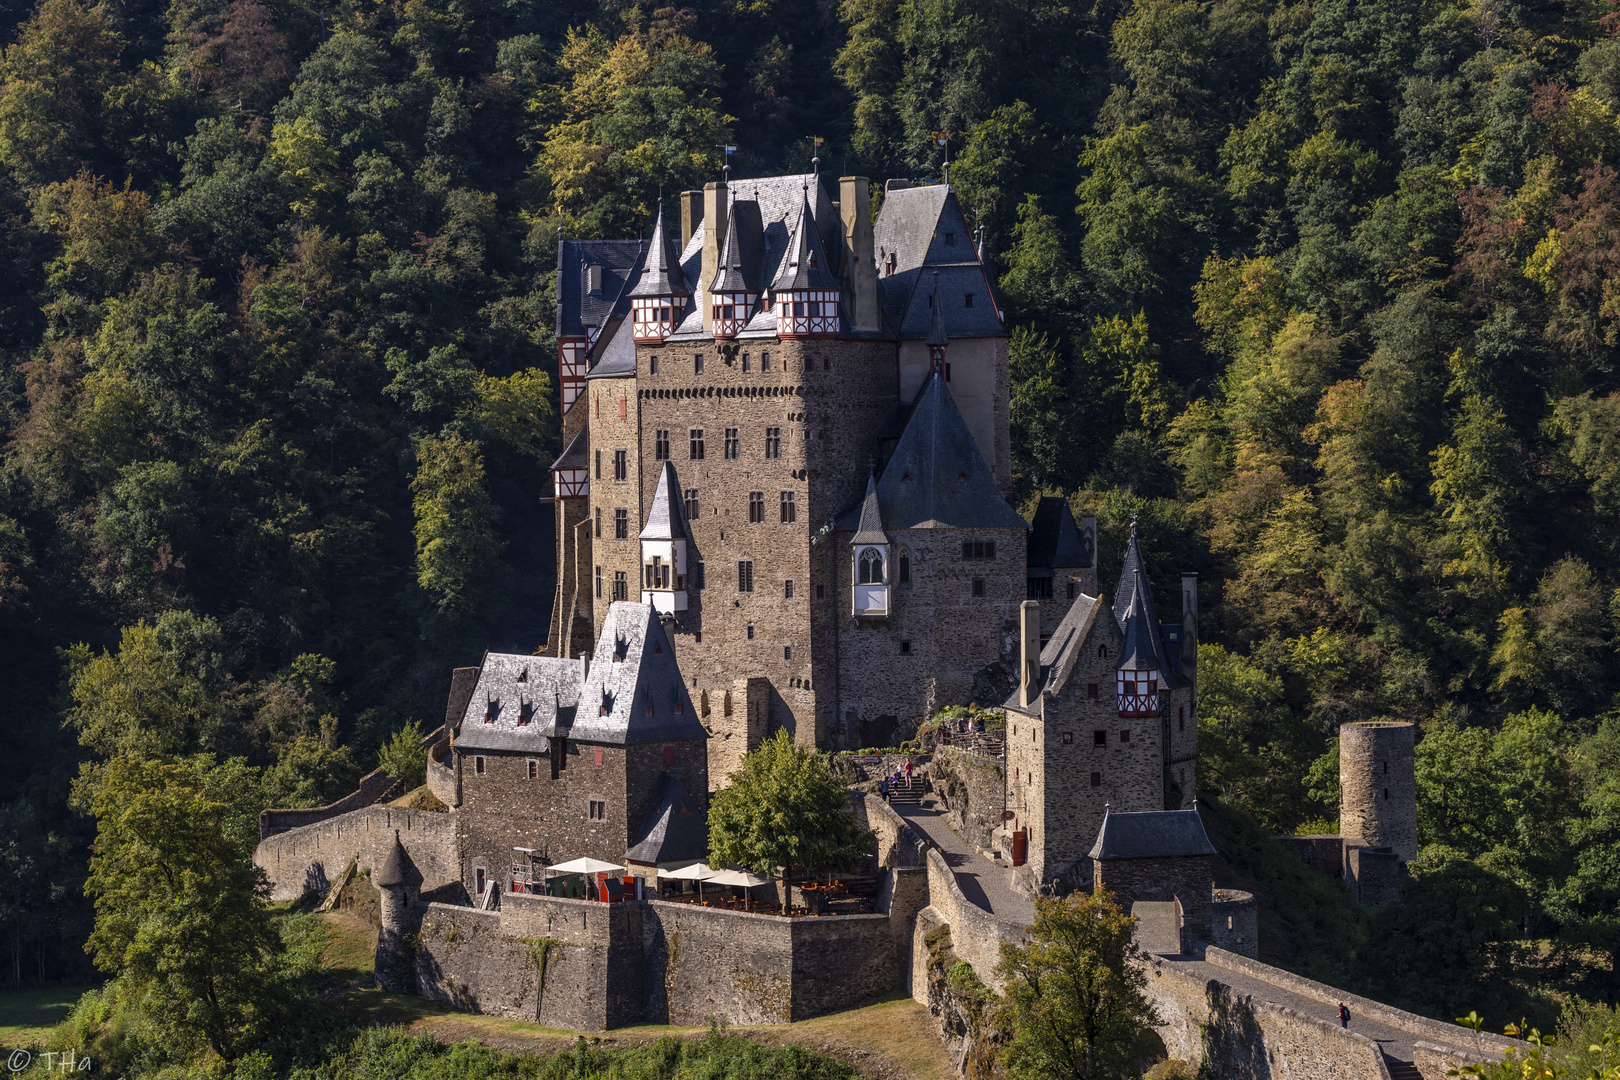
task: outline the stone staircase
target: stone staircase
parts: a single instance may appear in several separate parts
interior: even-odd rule
[[[925,784],[920,776],[913,776],[910,780],[902,779],[899,784],[891,784],[889,800],[892,805],[919,805],[925,792]]]
[[[1386,1057],[1385,1061],[1391,1080],[1423,1080],[1423,1076],[1414,1063],[1402,1061]]]

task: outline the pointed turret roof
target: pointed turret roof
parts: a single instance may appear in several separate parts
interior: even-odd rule
[[[1032,523],[1026,564],[1031,568],[1079,568],[1093,565],[1094,554],[1077,524],[1066,499],[1059,496],[1043,496],[1039,499]]]
[[[645,264],[639,280],[629,294],[633,297],[654,296],[690,296],[680,266],[678,255],[669,241],[664,226],[662,197],[660,193],[653,232],[645,259]]]
[[[882,515],[877,490],[877,479],[875,471],[870,474],[866,491],[861,507],[857,530],[851,541],[852,545],[883,545],[889,542],[883,531]]]
[[[935,373],[920,393],[894,451],[877,482],[876,495],[885,531],[914,528],[1029,528],[1002,496],[940,374]],[[858,529],[861,515],[853,506],[839,519],[839,529]]]
[[[814,289],[819,290],[838,290],[839,284],[829,271],[814,218],[811,212],[806,188],[798,218],[784,258],[772,286],[777,291]]]
[[[626,861],[654,865],[703,859],[707,854],[707,830],[706,815],[689,795],[678,777],[665,772],[659,778],[653,805],[626,854]]]
[[[423,877],[410,858],[403,845],[396,830],[393,845],[376,873],[373,883],[379,887],[417,886],[422,883]]]
[[[684,505],[672,461],[666,460],[662,467],[648,514],[646,525],[639,535],[639,540],[670,540],[687,538],[687,524],[684,514]]]
[[[758,292],[756,285],[748,280],[749,276],[746,270],[743,255],[744,244],[743,231],[738,215],[738,201],[733,197],[728,206],[724,242],[715,276],[709,287],[709,292]]]
[[[651,605],[620,600],[609,607],[579,699],[571,728],[565,734],[571,739],[590,743],[627,744],[703,739],[708,737],[690,701],[670,642],[663,629],[657,612]]]
[[[1125,635],[1120,670],[1159,670],[1161,687],[1172,688],[1181,685],[1163,645],[1153,607],[1149,578],[1138,540],[1136,523],[1133,519],[1125,558],[1114,606],[1114,613]]]
[[[939,294],[939,271],[934,271],[932,276],[933,280],[933,290],[930,300],[930,322],[929,333],[926,344],[932,347],[940,347],[948,345],[949,338],[945,329],[943,298]]]

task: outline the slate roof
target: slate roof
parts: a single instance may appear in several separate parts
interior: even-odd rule
[[[1016,528],[1027,530],[1028,524],[1005,502],[942,378],[937,372],[922,389],[905,429],[876,487],[884,528],[889,531],[914,528]],[[842,516],[838,528],[851,530],[859,525],[859,508],[852,508]]]
[[[809,184],[815,238],[825,256],[820,262],[836,280],[837,262],[842,250],[842,223],[817,175],[810,173],[732,181],[729,188],[745,280],[755,283],[750,291],[776,279],[806,201],[805,185]],[[679,258],[694,300],[686,318],[667,341],[680,342],[706,339],[701,315],[711,283],[701,281],[701,255],[706,222],[700,225]],[[757,312],[743,333],[774,332],[775,320],[763,311]]]
[[[1190,810],[1125,813],[1107,813],[1094,846],[1089,853],[1092,859],[1107,860],[1203,856],[1216,854],[1196,809]]]
[[[588,423],[579,429],[579,431],[551,467],[552,470],[573,469],[588,469],[589,457]]]
[[[688,695],[671,646],[651,605],[621,600],[610,605],[581,694],[567,737],[588,743],[625,744],[701,739],[708,738]]]
[[[557,301],[557,334],[561,337],[584,337],[591,326],[602,326],[610,317],[623,315],[629,310],[628,295],[636,283],[645,246],[640,240],[603,240],[575,241],[561,240],[558,251]],[[587,291],[586,266],[593,263],[603,266],[600,291]]]
[[[454,745],[458,751],[476,750],[540,755],[549,752],[548,738],[557,735],[566,735],[579,700],[582,664],[577,659],[537,656],[526,654],[486,653],[461,721],[461,731]]]
[[[726,231],[715,276],[709,287],[710,292],[759,292],[757,265],[747,266],[743,256],[743,248],[754,246],[745,242],[745,233],[760,232],[757,204],[750,204],[751,213],[739,213],[739,204],[733,199],[727,209]]]
[[[930,346],[948,346],[949,338],[944,326],[944,304],[939,292],[939,271],[932,271],[933,289],[929,299],[929,333],[925,343]]]
[[[642,824],[626,853],[626,861],[653,865],[701,860],[707,856],[707,829],[706,816],[688,794],[677,776],[665,773],[660,775],[655,792],[653,807]]]
[[[425,880],[410,858],[402,843],[396,830],[393,845],[373,877],[373,884],[379,887],[418,886]]]
[[[792,290],[839,290],[839,284],[835,276],[829,272],[828,261],[816,227],[816,223],[808,204],[807,188],[797,219],[777,272],[772,281],[772,289],[778,292]]]
[[[684,504],[672,461],[666,460],[662,467],[648,514],[646,526],[639,534],[638,540],[664,540],[685,539],[687,535],[687,523],[684,517]]]
[[[1114,614],[1125,633],[1126,640],[1120,670],[1157,670],[1161,672],[1160,689],[1173,689],[1183,685],[1176,673],[1180,667],[1171,663],[1159,634],[1159,624],[1154,614],[1150,583],[1133,520],[1114,606]]]
[[[627,319],[617,317],[609,321],[593,346],[588,357],[587,379],[632,376],[636,369],[636,361],[634,341]]]
[[[869,477],[867,488],[861,507],[856,532],[851,541],[852,546],[869,545],[885,545],[889,542],[883,531],[881,511],[877,491],[877,479],[874,472]]]
[[[1040,654],[1040,668],[1038,688],[1058,695],[1063,690],[1099,617],[1110,618],[1112,614],[1099,598],[1081,593],[1072,603]],[[1016,688],[1003,707],[1021,711],[1026,711],[1018,704],[1019,694]]]
[[[690,291],[680,270],[678,255],[673,249],[664,227],[663,203],[661,195],[652,235],[649,240],[643,269],[636,284],[629,291],[628,296],[688,296]]]
[[[1093,565],[1093,556],[1085,536],[1078,527],[1067,500],[1058,496],[1042,496],[1038,502],[1031,526],[1026,561],[1030,570],[1040,569],[1089,567]]]
[[[874,250],[877,260],[880,305],[887,323],[904,339],[921,339],[930,333],[930,317],[931,272],[938,271],[945,333],[957,338],[1005,335],[992,287],[955,194],[947,184],[892,190],[886,195],[874,225]],[[895,257],[895,271],[887,274],[887,258],[892,253]],[[974,306],[968,309],[965,297],[972,293]]]

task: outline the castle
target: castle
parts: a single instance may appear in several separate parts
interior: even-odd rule
[[[1074,575],[1093,570],[1091,552],[1067,512],[1046,515],[1034,565],[1030,527],[1005,501],[1011,484],[1007,332],[982,251],[950,186],[888,181],[872,214],[873,186],[863,177],[841,177],[835,201],[813,173],[717,183],[680,195],[679,226],[659,206],[649,240],[558,242],[557,321],[564,451],[553,467],[559,582],[545,654],[563,659],[590,650],[615,600],[640,600],[662,615],[711,743],[711,773],[718,782],[773,729],[786,728],[803,744],[831,749],[890,744],[899,725],[948,704],[998,700],[1014,683],[1019,603],[1031,596],[1070,595]]]
[[[866,179],[843,177],[834,203],[814,174],[725,183],[682,194],[678,238],[659,207],[650,240],[559,243],[558,323],[565,450],[554,466],[559,585],[547,645],[536,654],[492,654],[453,674],[444,726],[430,738],[426,783],[444,809],[432,812],[379,804],[388,778],[373,773],[353,796],[322,810],[265,811],[256,858],[278,900],[340,889],[364,871],[379,892],[378,984],[476,1010],[586,1031],[644,1022],[778,1023],[831,1012],[898,989],[911,993],[954,1031],[947,968],[960,959],[993,984],[1002,943],[1022,940],[1036,896],[1105,887],[1138,916],[1165,1047],[1192,1060],[1203,1054],[1233,1076],[1390,1077],[1385,1050],[1368,1038],[1278,1004],[1348,996],[1259,963],[1255,897],[1213,887],[1211,845],[1195,801],[1198,579],[1182,574],[1179,619],[1159,623],[1134,521],[1112,603],[1099,590],[1096,519],[1042,497],[1029,524],[1009,505],[1007,339],[983,256],[949,187],[889,182],[875,216]],[[876,795],[852,790],[850,808],[875,841],[863,872],[874,893],[866,909],[805,918],[695,905],[658,894],[659,876],[707,858],[710,794],[774,728],[824,750],[888,744],[902,723],[966,700],[1005,701],[1004,741],[939,751],[978,779],[933,787],[965,838],[1008,889],[970,899],[935,835]],[[1303,857],[1375,904],[1393,900],[1416,842],[1411,725],[1346,725],[1342,750],[1343,834],[1288,839]],[[1407,1042],[1425,1077],[1472,1058],[1446,1026],[1353,998]],[[619,869],[548,889],[547,868],[584,859]]]

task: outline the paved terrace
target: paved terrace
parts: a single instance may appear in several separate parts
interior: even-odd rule
[[[942,812],[918,805],[894,804],[894,808],[913,829],[939,847],[967,899],[1004,922],[1027,925],[1034,919],[1034,902],[1009,888],[1007,868],[988,860],[955,832]],[[1310,996],[1252,975],[1191,956],[1163,956],[1165,965],[1202,980],[1216,980],[1243,994],[1289,1008],[1304,1015],[1336,1023],[1338,999]],[[1374,1041],[1393,1062],[1413,1062],[1415,1041],[1424,1036],[1360,1016],[1352,1000],[1349,1029]]]

